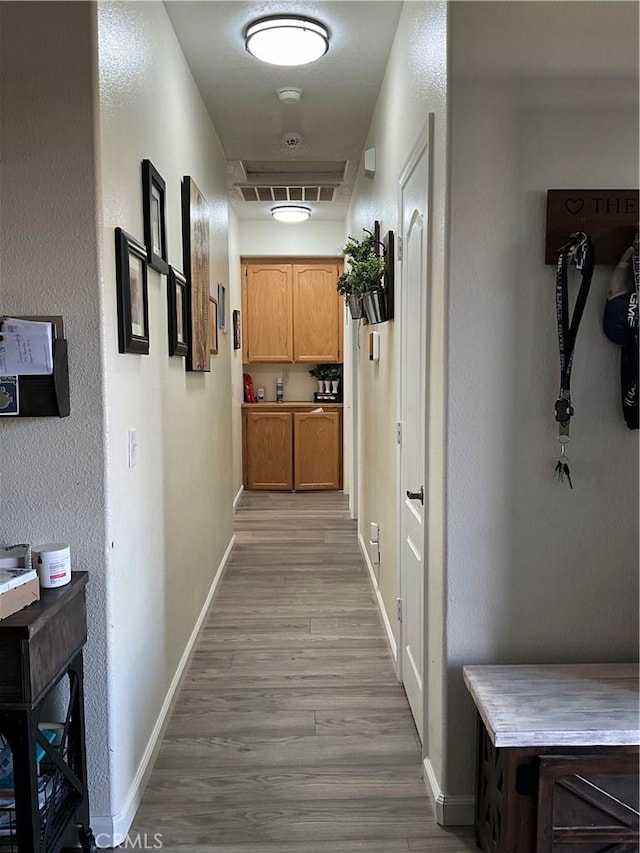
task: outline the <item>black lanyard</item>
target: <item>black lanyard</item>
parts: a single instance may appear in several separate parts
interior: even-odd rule
[[[583,232],[577,232],[571,235],[559,251],[556,280],[556,304],[560,361],[560,391],[555,406],[555,414],[559,427],[559,436],[568,436],[570,418],[575,413],[571,405],[570,384],[574,352],[577,335],[589,292],[594,266],[594,250],[590,238]],[[572,318],[569,312],[568,281],[568,271],[570,266],[575,266],[582,276],[581,283],[576,300]]]

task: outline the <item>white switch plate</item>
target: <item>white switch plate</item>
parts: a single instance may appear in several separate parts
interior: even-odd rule
[[[134,427],[128,430],[128,467],[131,468],[135,467],[137,463],[138,448],[137,437],[137,431]]]
[[[286,368],[282,370],[282,375],[284,383],[285,382],[289,382],[290,376],[290,368]]]

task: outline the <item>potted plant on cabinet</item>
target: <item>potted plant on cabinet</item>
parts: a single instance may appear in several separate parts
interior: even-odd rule
[[[318,384],[318,393],[322,393],[324,390],[324,381],[327,377],[325,376],[326,370],[325,366],[318,364],[314,369],[309,370],[309,374],[317,380]]]
[[[378,243],[372,234],[365,231],[367,235],[361,241],[349,236],[343,250],[349,269],[338,278],[337,289],[348,304],[352,318],[359,319],[362,315],[363,308],[370,323],[378,323],[386,319],[384,292],[382,283],[385,268],[384,259],[377,254],[376,247]]]

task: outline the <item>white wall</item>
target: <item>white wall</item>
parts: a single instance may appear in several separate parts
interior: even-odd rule
[[[242,465],[242,433],[241,404],[244,398],[243,383],[242,346],[237,350],[233,350],[233,330],[231,326],[230,332],[232,400],[232,433],[233,455],[233,489],[236,496],[240,493],[243,484]],[[229,207],[229,318],[231,322],[233,309],[242,312],[241,277],[241,270],[238,244],[239,240],[239,221],[233,210]]]
[[[229,336],[220,335],[220,353],[212,358],[210,374],[186,373],[184,359],[167,355],[167,278],[149,270],[150,353],[146,356],[118,353],[114,241],[115,226],[143,239],[141,160],[148,157],[166,181],[168,262],[183,270],[180,189],[182,176],[191,175],[209,203],[211,224],[211,290],[215,295],[217,282],[229,283],[226,165],[222,150],[161,2],[103,3],[98,6],[101,174],[103,196],[101,242],[103,270],[104,354],[107,385],[107,481],[109,556],[109,695],[111,719],[109,743],[112,766],[112,807],[110,815],[116,827],[126,827],[137,802],[140,771],[149,756],[149,744],[169,689],[232,534],[233,471],[229,461],[232,444],[230,392],[231,380]],[[127,430],[133,426],[138,430],[139,460],[135,469],[127,468]]]
[[[94,137],[95,73],[95,10],[84,2],[0,3],[0,145],[3,153],[0,162],[0,313],[62,315],[68,340],[71,411],[69,418],[3,419],[0,425],[1,478],[0,497],[0,542],[67,541],[71,547],[73,569],[88,571],[88,642],[85,653],[85,681],[91,804],[101,814],[110,810],[108,754],[104,745],[108,726],[106,656],[106,566],[104,470],[104,393],[101,365],[100,293],[96,239],[96,155]]]
[[[449,330],[448,601],[447,642],[449,674],[445,786],[449,792],[473,791],[474,713],[459,672],[463,663],[635,660],[638,648],[638,441],[625,426],[619,410],[619,351],[601,333],[601,317],[611,268],[598,267],[577,343],[572,382],[573,417],[569,450],[575,490],[552,482],[554,459],[558,450],[553,409],[559,382],[553,266],[544,266],[545,203],[548,188],[638,188],[638,6],[631,3],[457,3],[452,4],[451,103],[452,155]]]
[[[374,178],[359,173],[348,223],[350,233],[362,237],[362,228],[371,229],[375,220],[380,220],[382,236],[390,229],[398,233],[398,183],[402,170],[430,112],[434,113],[434,130],[431,221],[429,323],[430,346],[429,359],[429,461],[430,479],[426,485],[429,508],[427,597],[430,605],[427,616],[429,666],[425,690],[428,700],[426,750],[437,779],[443,776],[444,723],[443,719],[444,543],[444,450],[446,274],[445,232],[447,188],[447,4],[443,2],[411,2],[404,5],[366,146],[376,148],[376,172]],[[399,627],[394,613],[398,589],[396,544],[398,532],[396,423],[398,415],[398,320],[377,326],[381,339],[381,358],[378,364],[368,361],[368,327],[360,328],[360,348],[357,352],[360,394],[358,404],[360,471],[359,532],[366,542],[370,521],[380,523],[381,559],[377,578],[385,610],[397,640]]]
[[[345,226],[343,220],[325,221],[311,219],[304,223],[290,224],[275,221],[239,220],[239,255],[244,256],[262,257],[275,255],[290,256],[340,256],[345,240]]]

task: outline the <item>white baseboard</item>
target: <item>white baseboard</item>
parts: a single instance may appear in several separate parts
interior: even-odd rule
[[[376,598],[383,622],[387,641],[392,655],[397,667],[398,656],[396,639],[380,592],[376,576],[365,541],[359,532],[358,537],[359,544]]]
[[[121,811],[112,816],[91,816],[91,824],[99,848],[111,847],[124,842],[139,807],[150,770],[167,724],[192,651],[223,575],[235,543],[235,534],[231,539],[222,558],[205,601],[174,675],[162,706]]]
[[[242,485],[241,485],[234,499],[233,503],[233,507],[234,511],[236,510],[237,506],[242,495],[244,490],[244,486]]]
[[[433,800],[435,805],[436,817],[438,824],[448,827],[453,826],[468,826],[474,824],[475,808],[475,801],[473,796],[453,796],[445,795],[441,789],[429,758],[427,757],[423,760],[424,778],[428,793]]]

